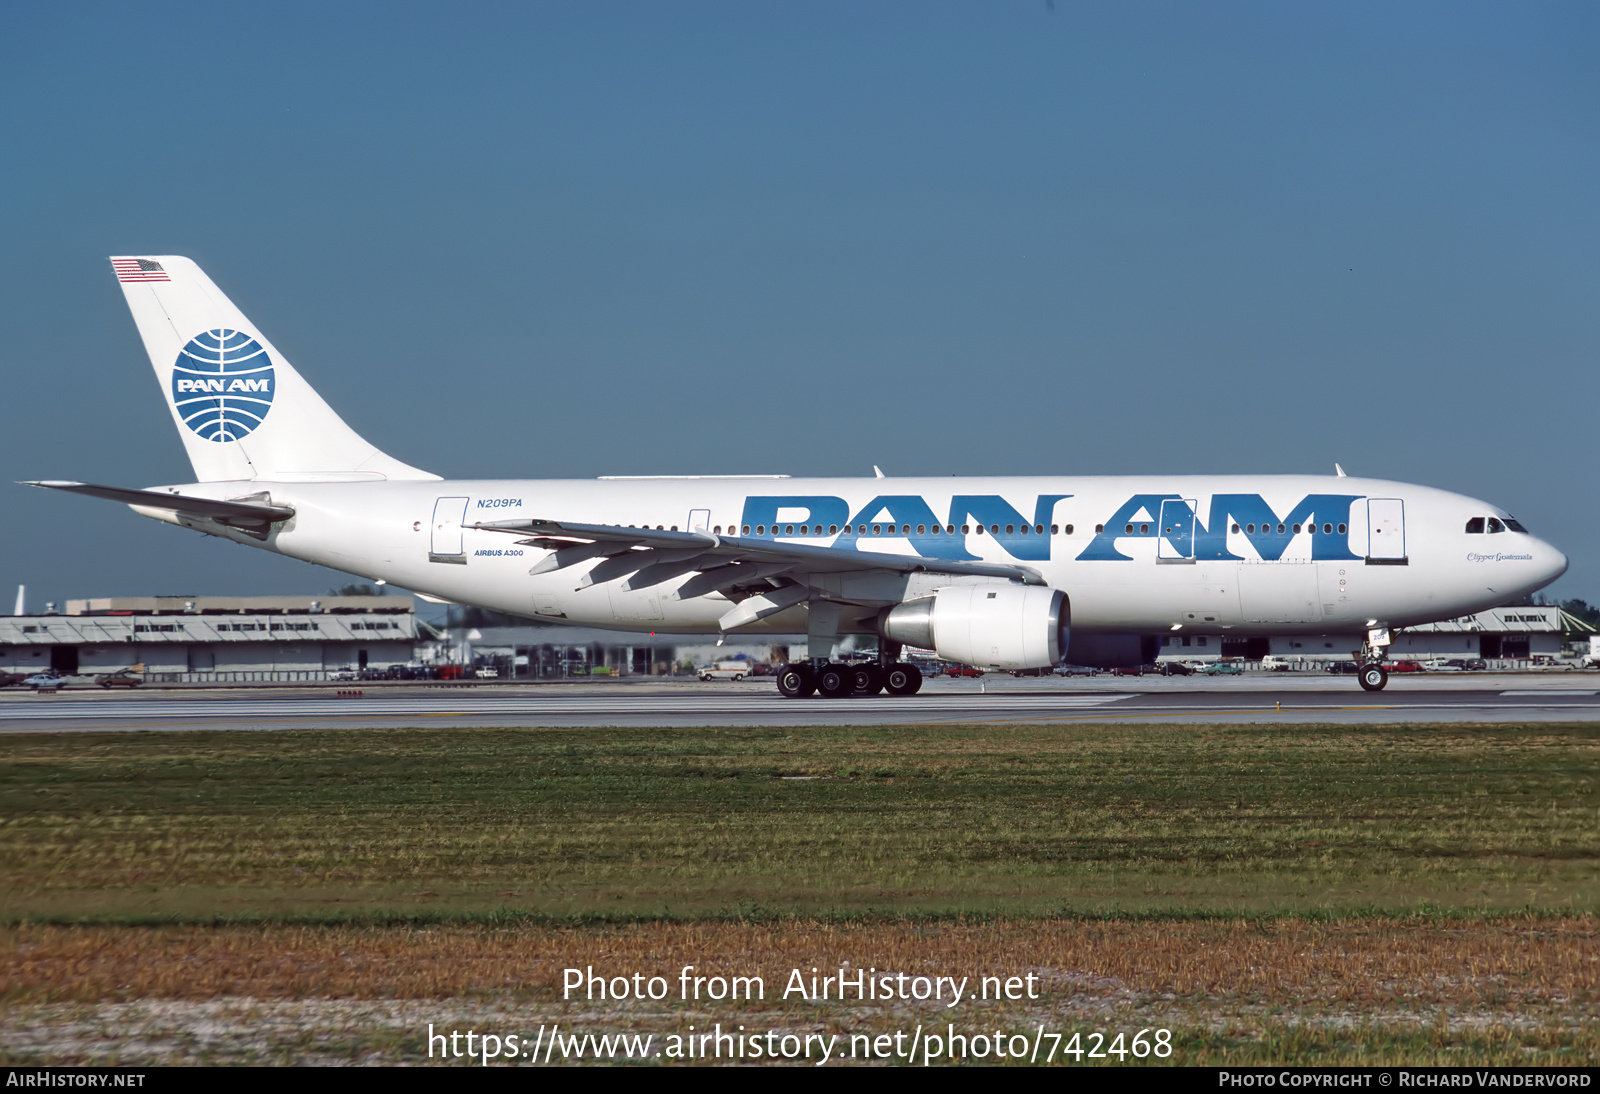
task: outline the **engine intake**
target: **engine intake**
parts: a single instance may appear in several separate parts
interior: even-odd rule
[[[941,658],[963,662],[977,667],[1007,670],[1050,667],[1059,662],[1069,645],[1070,603],[1062,591],[1036,586],[1010,585],[961,585],[939,589],[934,595],[909,601],[887,610],[880,619],[880,634],[904,644],[933,649]]]

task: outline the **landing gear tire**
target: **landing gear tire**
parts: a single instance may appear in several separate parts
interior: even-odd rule
[[[842,698],[850,695],[854,689],[854,675],[850,667],[840,664],[829,664],[816,671],[816,688],[825,698]]]
[[[1381,665],[1371,664],[1362,667],[1359,672],[1359,680],[1362,688],[1367,691],[1372,692],[1383,690],[1387,683],[1388,673]]]
[[[791,663],[783,668],[777,678],[777,685],[781,694],[787,698],[805,698],[815,693],[817,685],[813,672],[809,666]]]
[[[918,667],[908,663],[898,662],[889,666],[885,676],[885,688],[891,695],[900,696],[915,695],[921,688],[923,681],[922,673]]]
[[[851,677],[853,684],[853,694],[860,695],[875,695],[884,688],[883,672],[878,666],[868,664],[851,666]]]

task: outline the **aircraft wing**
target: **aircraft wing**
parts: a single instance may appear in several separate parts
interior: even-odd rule
[[[21,484],[72,492],[142,507],[169,510],[179,514],[208,519],[248,530],[264,529],[271,524],[287,520],[294,516],[294,509],[285,506],[242,500],[225,501],[194,497],[161,491],[124,488],[68,481],[34,481]]]
[[[554,552],[531,570],[531,574],[549,573],[598,558],[602,561],[581,578],[580,588],[625,576],[624,589],[642,589],[690,573],[696,574],[676,591],[681,600],[717,591],[738,600],[743,591],[784,606],[799,602],[807,586],[820,576],[875,572],[894,574],[926,573],[997,578],[1032,585],[1047,584],[1038,572],[1026,566],[942,559],[714,534],[536,520],[477,523],[469,528],[529,536],[519,542]],[[852,600],[851,596],[834,594],[830,599]]]

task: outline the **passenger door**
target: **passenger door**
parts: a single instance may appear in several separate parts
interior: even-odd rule
[[[437,498],[432,520],[429,561],[433,562],[466,565],[462,524],[469,499],[464,497]]]
[[[1368,514],[1369,543],[1367,556],[1368,562],[1387,563],[1405,563],[1406,555],[1403,500],[1399,499],[1368,499]]]

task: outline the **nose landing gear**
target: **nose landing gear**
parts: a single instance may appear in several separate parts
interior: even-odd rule
[[[1359,655],[1360,668],[1358,678],[1361,686],[1365,691],[1374,692],[1383,690],[1388,680],[1388,673],[1381,663],[1387,646],[1391,643],[1391,631],[1386,627],[1370,627],[1367,633],[1367,638]]]

